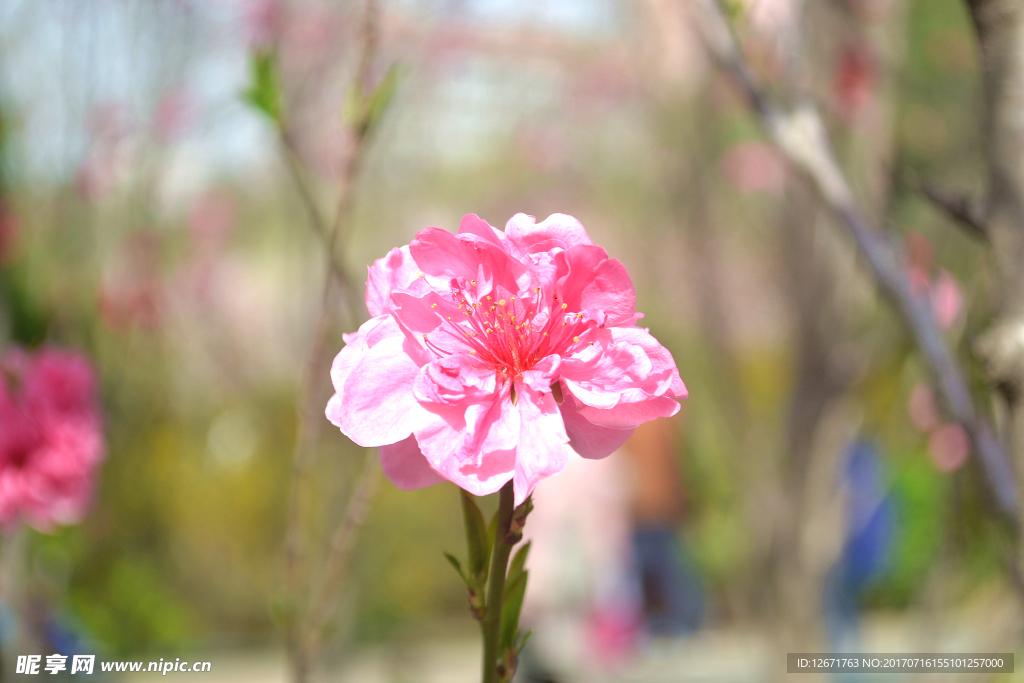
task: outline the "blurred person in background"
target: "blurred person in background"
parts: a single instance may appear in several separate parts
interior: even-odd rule
[[[704,601],[699,579],[685,544],[680,541],[678,532],[686,512],[686,501],[678,456],[679,420],[661,419],[646,424],[636,430],[624,448],[632,480],[633,545],[642,588],[645,624],[651,636],[682,636],[697,631],[704,617]]]
[[[841,553],[826,575],[823,598],[823,612],[830,650],[837,652],[856,652],[860,650],[860,616],[864,594],[884,574],[892,559],[896,522],[893,497],[886,477],[885,464],[876,445],[864,440],[856,440],[848,449],[840,476],[840,486],[845,498],[844,540]]]
[[[640,426],[622,448],[603,460],[588,463],[574,457],[561,474],[534,491],[536,506],[524,536],[532,543],[528,564],[531,578],[522,617],[523,625],[538,635],[524,651],[518,682],[527,683],[557,680],[560,671],[608,670],[623,662],[651,637],[680,637],[699,629],[705,608],[699,579],[677,534],[687,506],[678,461],[679,422],[665,417]]]

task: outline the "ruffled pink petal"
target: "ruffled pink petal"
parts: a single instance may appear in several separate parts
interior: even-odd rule
[[[559,406],[570,445],[577,454],[587,459],[602,459],[619,449],[634,431],[632,428],[614,429],[593,424],[579,413],[582,406],[568,390],[564,389],[562,402]]]
[[[635,319],[635,291],[627,271],[619,261],[609,258],[606,251],[599,246],[580,244],[556,255],[560,276],[558,280],[557,292],[560,300],[568,305],[569,310],[588,312],[604,315],[601,325],[608,327],[632,323]]]
[[[390,295],[394,291],[403,291],[411,289],[419,293],[425,291],[427,286],[424,280],[419,277],[419,269],[412,257],[408,245],[393,250],[384,257],[375,261],[368,269],[368,276],[365,302],[370,315],[374,317],[388,312]]]
[[[481,366],[479,360],[468,354],[456,354],[433,361],[422,367],[414,383],[413,390],[416,397],[421,403],[469,406],[485,401],[490,402],[494,400],[496,389],[496,374],[493,368]]]
[[[462,403],[422,402],[422,406],[428,411],[429,417],[415,432],[420,447],[435,469],[442,470],[444,461],[453,459],[460,464],[471,461],[478,464],[487,452],[514,449],[519,425],[519,414],[512,408],[508,386],[496,390],[488,397]]]
[[[410,436],[400,442],[379,447],[379,457],[383,472],[396,487],[405,490],[412,490],[431,486],[446,480],[432,469],[420,450],[414,437]]]
[[[550,393],[552,385],[557,379],[561,363],[561,357],[554,354],[546,357],[540,361],[529,370],[522,373],[522,382],[535,391],[541,393],[545,392]]]
[[[381,446],[398,442],[408,437],[425,416],[413,393],[413,383],[420,368],[405,350],[405,336],[400,334],[386,336],[367,350],[350,371],[335,401],[330,406],[332,419],[348,437],[363,447]]]
[[[561,471],[566,466],[571,449],[558,405],[550,391],[545,393],[536,391],[524,382],[516,385],[520,418],[519,444],[516,453],[515,474],[513,478],[516,505],[522,504],[540,481]]]
[[[420,231],[410,245],[410,253],[422,271],[428,284],[437,292],[449,293],[453,279],[465,287],[472,287],[472,291],[478,298],[500,289],[514,293],[529,287],[531,282],[530,272],[524,264],[510,255],[505,249],[488,241],[465,235],[461,238],[438,228],[428,228]]]
[[[344,394],[344,386],[352,370],[362,358],[372,345],[389,336],[401,337],[402,333],[391,316],[385,315],[367,320],[356,332],[343,335],[346,344],[334,359],[331,371],[331,379],[336,392],[329,402],[325,412],[328,419],[337,426],[341,427],[341,413]]]
[[[513,254],[518,257],[558,249],[565,250],[578,245],[589,245],[593,244],[585,230],[578,220],[565,214],[553,214],[538,225],[533,217],[519,212],[506,223],[505,235]]]
[[[459,235],[462,236],[470,235],[483,240],[489,242],[502,249],[507,250],[505,243],[505,235],[475,214],[467,214],[463,218],[460,224]]]
[[[677,400],[665,396],[661,396],[634,403],[623,403],[607,409],[594,408],[586,405],[581,401],[578,406],[580,416],[597,426],[611,429],[626,430],[631,430],[644,423],[660,417],[670,417],[676,414],[681,407]]]
[[[474,495],[485,495],[495,492],[512,477],[516,456],[516,444],[519,434],[519,411],[512,406],[507,390],[502,394],[498,394],[489,402],[472,410],[447,406],[431,406],[431,418],[418,428],[415,435],[421,450],[431,466],[443,476]]]
[[[560,377],[583,404],[596,408],[607,409],[622,403],[639,403],[660,395],[679,399],[687,397],[687,391],[679,376],[670,352],[657,342],[647,331],[640,328],[616,328],[594,331],[594,344],[562,361]]]

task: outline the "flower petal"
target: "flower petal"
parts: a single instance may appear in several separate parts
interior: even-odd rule
[[[671,353],[660,344],[644,329],[632,327],[628,328],[617,327],[594,331],[594,344],[563,360],[559,374],[573,394],[584,404],[595,408],[606,409],[625,403],[640,403],[660,395],[679,399],[687,397],[687,391],[679,376]]]
[[[478,359],[468,354],[455,354],[432,361],[422,367],[414,383],[413,390],[416,397],[421,403],[470,406],[485,401],[489,402],[493,401],[496,389],[496,374],[493,368],[481,367]]]
[[[580,244],[558,254],[555,261],[559,263],[560,276],[558,280],[557,291],[560,300],[567,305],[569,310],[588,312],[588,317],[594,317],[597,312],[603,313],[604,319],[599,322],[608,327],[632,323],[635,319],[635,291],[631,280],[625,268],[619,261],[609,258],[606,251],[599,246]]]
[[[518,410],[512,404],[507,391],[496,393],[492,401],[471,411],[459,407],[431,405],[430,416],[415,432],[418,444],[431,466],[445,478],[475,495],[487,495],[500,489],[513,475],[516,455],[515,449],[520,427]]]
[[[390,296],[393,291],[404,291],[410,288],[418,292],[427,289],[426,282],[420,277],[419,268],[413,259],[408,245],[392,250],[384,257],[375,261],[368,269],[367,288],[365,298],[367,309],[371,316],[378,316],[388,312]]]
[[[379,450],[379,457],[383,472],[396,487],[405,490],[412,490],[432,486],[445,480],[442,476],[432,469],[420,450],[414,437],[410,436],[405,439],[394,444],[381,446]]]
[[[437,292],[450,292],[453,279],[464,287],[475,281],[473,288],[478,298],[499,289],[515,293],[530,286],[531,278],[526,265],[511,256],[503,247],[484,240],[464,235],[460,237],[437,228],[426,228],[418,233],[410,245],[410,253],[422,271],[429,285]]]
[[[553,214],[537,225],[534,217],[519,212],[506,223],[505,235],[513,254],[519,258],[529,254],[550,251],[557,248],[565,250],[577,245],[593,245],[591,240],[580,222],[573,217],[563,214]]]
[[[631,430],[643,423],[660,417],[670,417],[676,414],[681,407],[677,400],[664,396],[660,396],[644,401],[633,403],[621,403],[611,408],[603,409],[591,407],[580,402],[578,409],[580,416],[599,427],[621,430]]]
[[[516,387],[520,417],[519,443],[516,452],[515,474],[513,478],[515,493],[515,504],[519,505],[526,499],[541,480],[558,473],[565,467],[571,452],[569,441],[558,406],[551,392],[538,392],[524,382],[517,382]]]
[[[332,419],[351,440],[364,447],[380,446],[395,443],[406,438],[425,416],[413,393],[413,383],[420,367],[405,350],[405,336],[400,334],[385,337],[367,350],[351,370],[335,400],[328,407],[333,410]]]
[[[346,344],[334,359],[331,371],[332,382],[336,393],[329,401],[326,411],[327,418],[334,424],[340,427],[341,409],[344,393],[344,385],[352,371],[371,346],[388,336],[394,336],[402,334],[389,314],[369,319],[354,333],[342,335]]]
[[[563,390],[563,402],[559,406],[570,446],[582,457],[590,459],[601,459],[608,456],[622,446],[633,432],[633,428],[615,429],[593,424],[580,413],[582,405],[568,390]]]
[[[460,223],[459,236],[471,235],[493,244],[507,251],[505,243],[505,235],[475,214],[466,214]]]

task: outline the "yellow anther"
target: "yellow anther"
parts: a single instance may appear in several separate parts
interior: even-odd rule
[[[512,297],[510,298],[512,303],[513,302],[515,301],[515,297]]]
[[[567,304],[565,303],[563,303],[561,307],[562,307],[563,310],[567,309]]]
[[[486,297],[488,301],[491,301],[492,299],[490,295],[487,295]]]
[[[434,303],[430,305],[432,309],[436,309],[438,304]]]
[[[471,280],[471,284],[472,286],[476,286],[476,284],[477,284],[475,280]]]
[[[471,355],[475,355],[476,353],[476,351],[471,349],[470,352]]]
[[[574,336],[573,339],[574,343],[579,341],[579,337],[578,336]]]
[[[504,299],[500,299],[498,303],[498,305],[503,306],[507,305]]]
[[[423,335],[423,340],[427,342],[428,336],[425,332]]]

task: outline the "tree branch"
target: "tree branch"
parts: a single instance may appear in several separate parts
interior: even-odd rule
[[[892,301],[915,340],[934,377],[949,413],[969,434],[999,508],[1016,523],[1017,502],[1012,471],[1005,453],[987,422],[977,411],[959,365],[946,346],[928,302],[914,294],[906,272],[900,265],[892,247],[871,225],[856,201],[844,174],[836,161],[820,115],[811,103],[805,102],[787,111],[777,105],[760,87],[743,57],[721,8],[714,0],[692,0],[708,49],[724,70],[731,74],[773,140],[792,162],[812,179],[822,198],[856,242],[883,290]]]
[[[937,208],[962,227],[970,236],[988,241],[989,238],[984,218],[984,209],[982,203],[967,195],[954,193],[931,182],[915,179],[912,183],[919,192]]]
[[[338,252],[338,245],[343,243],[350,225],[356,197],[355,186],[362,168],[371,129],[365,119],[352,127],[353,144],[338,179],[338,197],[333,220],[327,223],[306,181],[306,173],[298,150],[283,120],[279,124],[278,132],[288,167],[307,211],[311,226],[324,245],[327,268],[319,316],[306,366],[293,464],[285,543],[285,588],[293,610],[287,633],[293,680],[298,683],[308,680],[313,660],[322,643],[323,629],[333,612],[357,532],[365,520],[379,472],[376,450],[368,452],[344,513],[333,536],[323,572],[314,589],[307,594],[312,599],[308,605],[302,597],[299,566],[303,554],[301,529],[303,498],[315,449],[325,421],[319,401],[319,388],[327,375],[325,365],[333,313],[332,288],[337,282],[343,291],[352,323],[362,318],[362,301],[357,297],[345,264]],[[372,65],[378,45],[378,0],[366,0],[362,33],[362,45],[357,70],[357,81],[361,93],[369,92]]]

